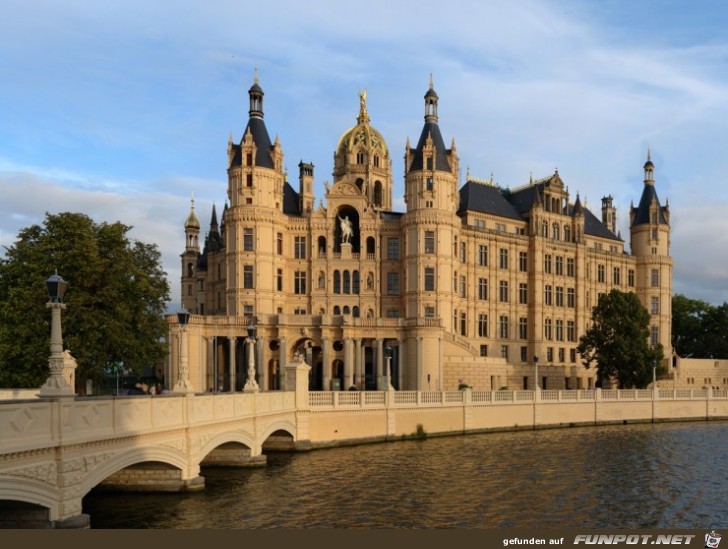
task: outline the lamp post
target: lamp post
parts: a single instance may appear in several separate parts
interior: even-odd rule
[[[74,389],[63,376],[64,363],[61,318],[61,311],[66,306],[63,302],[63,297],[69,284],[56,272],[45,281],[49,300],[46,306],[51,309],[51,329],[49,367],[50,375],[40,390],[39,396],[44,397],[75,396]]]
[[[177,314],[180,327],[179,344],[178,378],[173,389],[173,393],[189,393],[194,392],[189,378],[189,369],[187,348],[186,341],[186,327],[189,321],[190,313],[184,309]]]
[[[538,363],[539,359],[538,355],[534,355],[533,359],[534,363],[535,375],[535,390],[539,390],[538,369]]]
[[[388,392],[394,390],[394,389],[391,383],[391,362],[393,351],[392,346],[386,346],[385,349],[386,366],[385,377],[385,388]]]
[[[248,336],[245,341],[249,344],[249,349],[248,353],[249,357],[248,361],[247,380],[244,388],[244,392],[259,392],[259,387],[255,378],[256,372],[255,372],[254,349],[254,344],[256,340],[255,335],[255,327],[252,320],[251,321],[247,328]]]

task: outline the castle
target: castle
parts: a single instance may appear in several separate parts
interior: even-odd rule
[[[287,180],[280,141],[271,142],[264,120],[263,91],[256,78],[249,92],[249,119],[240,141],[228,140],[228,197],[219,222],[215,206],[203,241],[193,202],[184,226],[186,242],[182,255],[182,304],[191,314],[186,330],[190,382],[196,391],[243,390],[251,357],[256,365],[256,381],[261,390],[281,389],[283,367],[299,355],[310,365],[311,390],[349,389],[452,390],[465,383],[476,389],[533,389],[537,380],[542,389],[593,388],[596,372],[584,368],[576,351],[578,340],[588,327],[599,296],[615,288],[636,293],[651,316],[651,343],[664,345],[666,358],[671,356],[672,259],[670,255],[670,210],[659,201],[648,151],[640,203],[630,211],[630,250],[616,231],[616,210],[611,196],[602,197],[600,217],[590,211],[577,195],[573,202],[558,172],[511,190],[471,177],[459,188],[460,161],[454,142],[447,148],[439,126],[438,97],[431,82],[424,96],[424,124],[415,146],[405,143],[405,212],[392,211],[392,163],[385,138],[372,126],[363,91],[355,126],[342,134],[334,152],[333,183],[325,183],[325,197],[315,206],[313,164],[300,162],[297,186]],[[168,385],[174,385],[179,354],[180,325],[171,320]],[[250,325],[255,327],[255,339],[246,337]]]

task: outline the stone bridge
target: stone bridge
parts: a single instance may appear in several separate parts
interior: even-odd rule
[[[295,390],[260,393],[198,394],[81,398],[41,398],[0,402],[0,526],[83,528],[89,526],[89,517],[82,512],[82,498],[94,487],[133,491],[191,491],[204,489],[204,478],[200,476],[200,466],[248,466],[265,464],[264,449],[302,449],[298,441],[302,427],[296,421],[297,394]],[[307,379],[309,369],[306,365],[300,373]],[[309,398],[305,391],[300,397]]]

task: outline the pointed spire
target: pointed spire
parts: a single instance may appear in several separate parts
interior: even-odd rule
[[[258,70],[256,66],[254,69],[254,84],[258,84],[259,83],[258,76]]]
[[[529,185],[533,185],[533,181],[532,170],[529,174]]]
[[[194,193],[192,193],[190,203],[190,211],[186,220],[185,225],[185,229],[193,229],[200,230],[200,225],[199,221],[196,216],[195,211],[195,206]]]
[[[580,199],[579,193],[577,192],[576,200],[574,205],[573,212],[574,215],[581,215],[583,214],[583,210],[582,205]]]
[[[438,122],[438,117],[437,111],[438,105],[438,96],[434,89],[431,73],[430,77],[429,88],[424,97],[425,101],[425,120],[428,122]]]
[[[469,181],[470,179],[470,173],[469,164],[466,168],[466,181]]]
[[[647,154],[647,160],[644,165],[644,183],[647,185],[654,185],[654,165],[651,159],[651,153],[648,147]]]
[[[429,84],[429,88],[430,90],[434,90],[433,77],[433,75],[431,71],[430,73]]]

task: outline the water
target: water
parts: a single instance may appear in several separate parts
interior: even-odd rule
[[[501,527],[670,528],[727,528],[726,497],[728,490],[728,422],[693,423],[608,426],[474,435],[356,446],[290,454],[269,454],[266,468],[246,469],[203,469],[206,491],[192,494],[88,494],[84,500],[84,512],[91,514],[91,528],[492,528]]]

